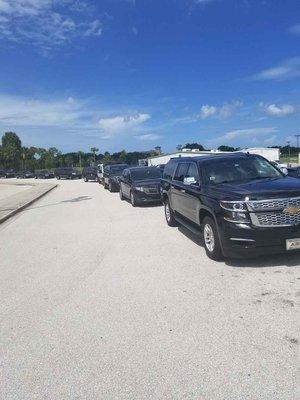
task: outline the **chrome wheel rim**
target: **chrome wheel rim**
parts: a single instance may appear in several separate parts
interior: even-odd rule
[[[131,202],[133,206],[135,203],[133,194],[131,192]]]
[[[215,246],[215,242],[214,235],[212,228],[209,224],[206,224],[204,227],[204,240],[206,247],[209,251],[209,252],[213,252]]]
[[[165,213],[167,221],[171,221],[170,220],[171,215],[169,205],[167,202],[165,205]]]

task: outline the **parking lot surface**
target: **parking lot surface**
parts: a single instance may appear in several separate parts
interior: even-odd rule
[[[31,186],[30,185],[26,185],[16,184],[17,183],[12,184],[10,180],[5,180],[0,178],[0,200],[12,195],[22,192],[31,188]]]
[[[293,400],[297,398],[297,360],[299,324],[296,317],[299,313],[299,276],[300,254],[293,254],[254,260],[227,261],[218,263],[208,260],[199,240],[182,228],[171,228],[165,223],[162,206],[134,208],[126,201],[121,202],[117,193],[110,193],[94,182],[60,181],[59,186],[42,199],[0,226],[0,312],[1,326],[0,349],[1,371],[0,398],[8,400],[60,399],[132,399],[259,400]]]

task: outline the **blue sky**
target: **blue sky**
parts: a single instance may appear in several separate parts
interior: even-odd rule
[[[25,145],[54,146],[64,151],[86,150],[95,145],[102,151],[133,150],[146,150],[160,144],[165,151],[173,150],[178,144],[196,141],[211,149],[223,144],[246,147],[286,144],[287,139],[296,144],[294,134],[300,132],[300,0],[68,0],[0,0],[0,131],[12,130],[18,133]]]

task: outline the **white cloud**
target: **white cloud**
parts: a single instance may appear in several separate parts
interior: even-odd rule
[[[300,24],[298,24],[291,26],[289,29],[289,33],[297,35],[300,35]]]
[[[216,114],[217,112],[217,108],[214,106],[207,105],[203,105],[201,108],[199,116],[200,119],[206,119]]]
[[[194,3],[198,4],[202,4],[203,5],[209,3],[210,3],[215,0],[194,0]]]
[[[295,107],[291,105],[287,104],[282,105],[280,106],[275,104],[265,105],[262,102],[260,105],[263,109],[265,113],[266,114],[270,116],[282,117],[294,114],[296,111]]]
[[[100,118],[99,123],[100,128],[103,133],[103,138],[107,139],[111,138],[117,134],[128,133],[144,123],[152,117],[148,114],[144,113],[138,113],[133,115],[123,116],[119,116],[108,118]]]
[[[242,105],[242,102],[238,101],[231,103],[226,103],[220,107],[209,105],[203,105],[200,110],[198,117],[199,118],[204,120],[214,116],[217,116],[221,118],[221,119],[225,119],[231,117],[234,113],[236,109]]]
[[[100,21],[91,17],[89,11],[89,4],[83,1],[67,0],[0,0],[0,40],[6,40],[17,43],[20,42],[26,42],[32,45],[37,46],[46,52],[55,47],[60,46],[73,40],[80,38],[95,36],[100,36],[102,32],[102,25]]]
[[[221,136],[215,138],[210,141],[211,144],[226,144],[226,143],[238,140],[245,139],[250,140],[254,140],[259,139],[260,141],[262,136],[273,134],[271,135],[274,135],[277,131],[277,129],[273,127],[265,127],[263,128],[257,128],[241,129],[230,131]]]
[[[262,71],[252,77],[252,79],[257,80],[284,80],[299,77],[300,75],[300,57],[296,57],[285,61],[280,64],[276,66]]]
[[[144,141],[154,141],[162,138],[162,136],[154,133],[149,133],[145,134],[142,135],[136,137],[139,138],[137,139]]]

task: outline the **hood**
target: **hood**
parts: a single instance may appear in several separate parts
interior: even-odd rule
[[[153,179],[148,179],[136,180],[132,183],[136,186],[140,186],[155,185],[160,185],[161,181],[161,179],[159,178],[155,178]]]
[[[246,197],[248,197],[252,200],[261,200],[271,198],[296,197],[300,196],[300,179],[289,177],[283,177],[281,178],[270,178],[240,183],[224,183],[210,188],[210,192],[213,192],[219,199],[230,200],[242,200]]]

